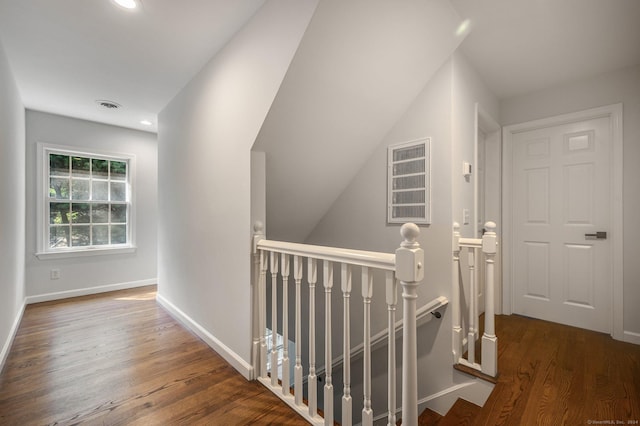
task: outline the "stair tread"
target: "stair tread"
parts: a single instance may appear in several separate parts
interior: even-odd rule
[[[442,420],[443,416],[436,412],[427,408],[420,415],[418,419],[418,426],[434,426],[439,425],[441,420]]]
[[[481,410],[481,407],[463,399],[459,398],[454,404],[446,415],[436,424],[439,426],[455,426],[472,425],[474,424],[474,420],[479,414]]]

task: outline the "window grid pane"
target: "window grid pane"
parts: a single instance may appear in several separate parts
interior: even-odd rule
[[[49,214],[48,227],[49,249],[76,248],[95,246],[124,245],[128,243],[129,212],[128,191],[128,161],[93,158],[89,156],[49,153],[48,173],[49,177],[48,200]]]

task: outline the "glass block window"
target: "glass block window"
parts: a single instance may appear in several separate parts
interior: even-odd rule
[[[388,190],[387,219],[388,223],[401,223],[412,222],[418,224],[430,224],[430,137],[421,140],[388,146]]]
[[[44,228],[44,252],[71,251],[78,251],[101,248],[131,247],[131,157],[102,155],[51,148],[43,148]]]

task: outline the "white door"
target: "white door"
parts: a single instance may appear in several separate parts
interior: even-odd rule
[[[512,137],[512,233],[512,284],[514,313],[607,333],[611,332],[612,268],[612,245],[609,238],[611,230],[611,175],[610,164],[612,144],[610,116],[515,133]]]

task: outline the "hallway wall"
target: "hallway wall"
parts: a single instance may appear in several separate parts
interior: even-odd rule
[[[0,239],[0,370],[3,365],[22,312],[25,292],[24,288],[25,214],[25,112],[16,83],[1,42],[0,43],[0,160],[2,165],[0,171]]]

